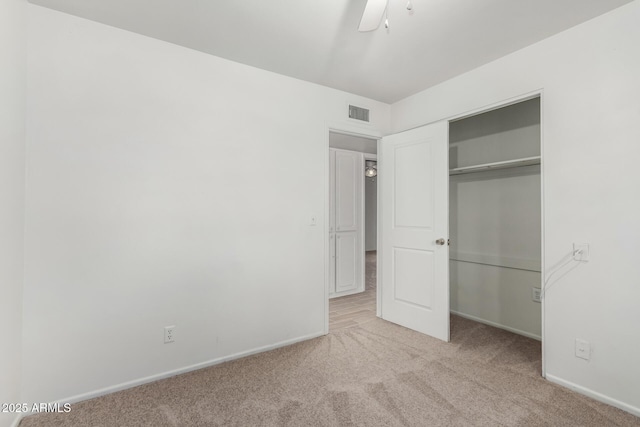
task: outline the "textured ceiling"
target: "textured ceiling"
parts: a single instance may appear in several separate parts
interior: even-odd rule
[[[627,0],[412,0],[413,14],[406,10],[406,0],[389,0],[389,31],[383,28],[367,33],[359,33],[357,29],[366,0],[69,0],[30,0],[37,4],[274,72],[353,93],[388,103],[394,102],[571,27],[631,1]]]

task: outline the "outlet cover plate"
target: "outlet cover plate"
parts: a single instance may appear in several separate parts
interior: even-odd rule
[[[573,245],[573,257],[575,261],[582,262],[588,262],[589,260],[589,244],[587,243],[583,243],[579,244],[575,243]]]
[[[532,290],[532,300],[535,302],[540,303],[541,301],[541,288],[533,287]]]
[[[175,340],[175,327],[176,326],[173,325],[169,326],[165,326],[164,331],[164,342],[165,344],[169,343],[173,343]]]

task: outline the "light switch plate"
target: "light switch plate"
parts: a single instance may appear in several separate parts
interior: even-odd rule
[[[591,352],[590,343],[584,340],[580,339],[576,339],[575,342],[575,356],[582,359],[586,360],[590,360],[590,356]]]

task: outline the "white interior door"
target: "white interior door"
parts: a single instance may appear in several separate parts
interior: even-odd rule
[[[330,158],[329,163],[330,165],[329,196],[329,294],[332,295],[336,292],[336,253],[335,218],[335,160],[336,154],[335,150],[329,150],[329,154]]]
[[[379,175],[382,239],[381,248],[382,305],[381,312],[384,319],[449,342],[448,215],[448,122],[444,121],[386,137],[381,140],[379,158]]]
[[[330,297],[342,296],[364,291],[364,258],[363,254],[364,242],[363,226],[364,222],[363,200],[364,182],[364,160],[363,153],[330,148],[330,185],[329,242],[330,246],[329,291]]]
[[[363,174],[363,154],[349,151],[335,150],[335,186],[336,196],[335,201],[336,205],[335,220],[336,232],[354,231],[358,231],[360,227],[359,223],[361,206],[360,203]]]
[[[336,293],[357,289],[359,284],[358,281],[359,276],[358,273],[360,257],[358,253],[358,233],[354,231],[352,232],[341,232],[336,234],[335,255],[336,253],[335,291]]]

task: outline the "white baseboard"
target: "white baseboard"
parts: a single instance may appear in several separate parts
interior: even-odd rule
[[[93,391],[72,396],[65,399],[60,399],[52,403],[64,404],[65,403],[75,403],[98,397],[152,382],[212,366],[225,362],[290,345],[325,335],[324,331],[268,345],[222,357],[181,368],[149,376],[107,387]]]
[[[541,336],[507,326],[470,315],[452,310],[449,312],[458,316],[491,326],[521,335],[541,341]]]
[[[567,381],[547,373],[546,379],[554,383],[570,389],[598,401],[615,407],[639,417],[640,417],[640,408],[636,407],[630,405],[589,389]]]
[[[364,292],[365,288],[361,287],[354,290],[345,291],[334,293],[329,295],[329,299],[331,299],[346,296]]]
[[[18,413],[17,412],[16,417],[12,423],[11,422],[10,427],[18,427],[24,415],[23,413]]]

